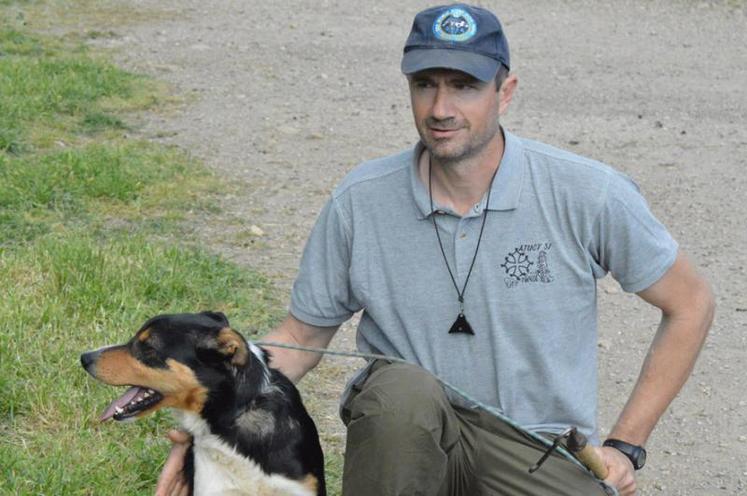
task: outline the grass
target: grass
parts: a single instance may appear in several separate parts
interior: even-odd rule
[[[132,138],[138,132],[129,123],[130,111],[155,110],[166,98],[157,83],[117,68],[72,37],[43,35],[24,27],[46,25],[33,20],[33,11],[65,12],[65,2],[0,2],[1,7],[16,12],[23,23],[0,23],[0,335],[0,494],[151,494],[168,448],[162,433],[173,424],[169,416],[161,412],[133,424],[99,424],[95,419],[117,392],[88,378],[78,363],[80,352],[128,339],[144,320],[157,313],[213,309],[225,312],[237,329],[265,331],[282,315],[272,285],[262,275],[230,263],[196,245],[184,225],[198,213],[214,213],[217,193],[227,187],[183,152]],[[81,8],[73,2],[70,11]]]
[[[93,132],[127,129],[122,120],[112,113],[147,108],[154,104],[153,84],[141,77],[126,72],[96,57],[90,56],[82,45],[64,46],[60,40],[49,41],[29,33],[6,27],[0,36],[0,151],[17,155],[25,151],[32,151],[64,141],[75,144],[85,141]]]
[[[0,313],[5,317],[0,325],[0,418],[3,428],[0,457],[4,460],[2,477],[11,483],[12,493],[72,494],[91,485],[91,475],[96,481],[94,494],[133,494],[134,488],[151,489],[167,448],[158,440],[170,420],[160,415],[131,425],[97,425],[96,417],[115,395],[114,390],[90,380],[79,365],[78,356],[83,351],[128,339],[144,320],[157,313],[217,309],[235,317],[233,324],[240,328],[250,322],[254,328],[267,329],[277,316],[274,298],[266,280],[200,250],[149,242],[142,236],[115,236],[72,231],[40,238],[28,249],[10,251],[0,259],[0,280],[15,282],[0,291]],[[114,470],[123,466],[128,470]]]

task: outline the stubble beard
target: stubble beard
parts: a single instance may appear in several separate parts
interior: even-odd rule
[[[453,143],[450,138],[438,139],[431,138],[427,134],[427,120],[423,127],[426,131],[419,131],[420,137],[424,147],[428,150],[430,157],[444,167],[454,167],[479,154],[500,131],[500,125],[497,117],[492,125],[486,128],[484,132],[477,135],[471,135],[466,142],[458,143]]]

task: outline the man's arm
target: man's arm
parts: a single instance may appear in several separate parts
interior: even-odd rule
[[[662,310],[662,320],[644,362],[636,385],[609,436],[636,445],[644,445],[659,419],[678,393],[688,378],[713,320],[715,304],[711,290],[705,279],[698,274],[694,265],[680,252],[674,264],[660,280],[637,294],[645,301]],[[632,467],[629,461],[613,448],[600,448],[610,468],[609,480],[625,494],[634,494],[635,488]]]
[[[279,326],[264,337],[262,341],[268,341],[309,347],[326,348],[329,344],[339,326],[329,327],[318,327],[307,324],[289,314]],[[187,494],[188,490],[182,475],[182,471],[185,455],[191,440],[185,432],[171,431],[169,437],[173,444],[168,458],[160,475],[156,489],[156,496],[182,496]],[[317,365],[321,359],[321,354],[280,348],[273,348],[269,347],[271,358],[270,366],[278,369],[296,383],[309,371]]]
[[[326,348],[337,330],[340,326],[328,327],[318,327],[302,322],[289,313],[284,321],[274,330],[265,336],[262,341],[318,348]],[[303,351],[267,346],[271,356],[270,366],[279,370],[296,383],[309,371],[315,367],[321,359],[321,354]]]
[[[656,423],[689,377],[712,322],[715,308],[715,301],[708,283],[698,274],[690,261],[681,252],[670,269],[658,282],[637,294],[644,300],[662,310],[662,321],[648,352],[636,385],[628,401],[609,437],[640,445],[645,444]]]

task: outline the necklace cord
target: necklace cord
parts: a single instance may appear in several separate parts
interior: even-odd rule
[[[483,213],[483,218],[475,252],[472,259],[470,267],[461,291],[460,291],[453,273],[449,265],[442,242],[434,213],[434,208],[432,190],[432,161],[429,153],[429,158],[428,185],[431,215],[432,220],[440,249],[447,269],[455,289],[458,295],[458,300],[460,304],[460,314],[463,313],[464,296],[473,268],[475,264],[486,222],[493,182],[495,178],[500,165],[494,171],[490,180],[487,194],[486,203]]]

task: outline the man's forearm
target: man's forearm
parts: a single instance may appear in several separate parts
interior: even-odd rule
[[[273,342],[317,348],[327,348],[338,327],[316,327],[304,323],[289,314],[277,328],[265,336],[261,341]],[[279,370],[296,383],[309,371],[317,365],[321,359],[321,354],[303,351],[267,346],[271,356],[270,365]]]
[[[662,321],[642,367],[638,380],[631,395],[609,437],[623,440],[636,445],[644,445],[659,419],[685,383],[690,374],[711,324],[714,312],[713,297],[706,283],[693,294],[690,306],[674,315],[664,314]]]

